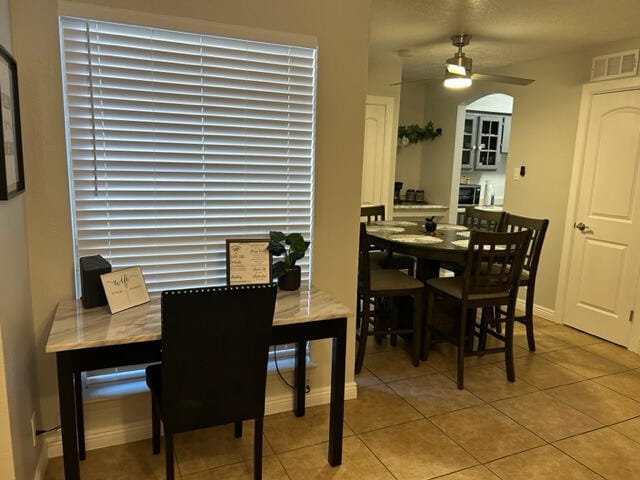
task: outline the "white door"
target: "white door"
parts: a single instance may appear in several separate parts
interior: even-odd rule
[[[385,205],[387,218],[391,218],[393,209],[393,187],[395,168],[392,143],[394,138],[393,131],[393,98],[387,97],[367,96],[365,126],[365,137],[361,200],[363,204]]]
[[[574,222],[572,252],[570,260],[564,323],[622,345],[628,345],[631,326],[631,319],[640,262],[640,207],[639,175],[640,165],[640,90],[625,91],[593,95],[586,131],[582,133],[584,141],[584,158],[575,218],[566,220]]]

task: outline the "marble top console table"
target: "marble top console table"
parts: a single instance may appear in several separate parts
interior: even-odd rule
[[[65,300],[58,304],[45,351],[57,354],[58,383],[65,476],[65,480],[80,479],[79,460],[85,458],[83,415],[80,374],[84,371],[160,361],[161,320],[160,315],[160,295],[154,295],[149,303],[112,315],[106,306],[83,310],[80,300]],[[294,414],[298,416],[304,415],[305,373],[305,343],[310,340],[333,338],[331,381],[330,424],[328,448],[328,461],[333,467],[342,463],[342,443],[344,408],[344,388],[346,345],[346,326],[349,309],[318,288],[303,285],[300,290],[292,292],[279,291],[275,309],[271,344],[296,343]]]

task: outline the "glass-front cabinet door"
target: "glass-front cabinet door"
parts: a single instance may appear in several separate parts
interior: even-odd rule
[[[496,170],[499,159],[503,116],[481,115],[477,117],[477,149],[474,168],[477,170]]]
[[[476,142],[476,128],[477,116],[473,115],[467,115],[465,118],[463,136],[461,170],[472,170],[475,162]]]

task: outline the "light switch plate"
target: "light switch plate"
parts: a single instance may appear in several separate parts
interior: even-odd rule
[[[520,167],[515,167],[513,171],[513,180],[519,180],[521,179],[520,172]]]

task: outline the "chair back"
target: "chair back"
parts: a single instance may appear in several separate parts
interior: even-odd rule
[[[358,272],[358,290],[364,292],[370,292],[370,268],[369,247],[370,249],[365,223],[361,222],[360,224],[359,239],[359,249]]]
[[[527,230],[517,232],[502,233],[471,231],[469,242],[464,279],[463,296],[487,294],[495,296],[499,295],[512,296],[514,302],[517,294],[518,284],[531,232]]]
[[[466,207],[464,214],[463,225],[472,230],[479,230],[493,232],[502,231],[505,217],[505,212],[501,211],[492,211],[480,209],[476,207]]]
[[[162,415],[166,426],[174,433],[261,417],[264,411],[267,359],[276,299],[277,286],[272,284],[258,284],[195,289],[164,291],[161,298],[162,326]]]
[[[370,224],[373,222],[381,220],[385,220],[385,205],[372,205],[370,206],[362,206],[360,216],[362,217],[366,217],[366,223]]]
[[[549,219],[538,219],[519,216],[507,213],[505,221],[504,230],[508,232],[515,232],[523,230],[527,230],[531,231],[531,237],[527,249],[523,265],[523,269],[529,273],[529,278],[535,278],[541,253],[543,243],[549,223]]]

